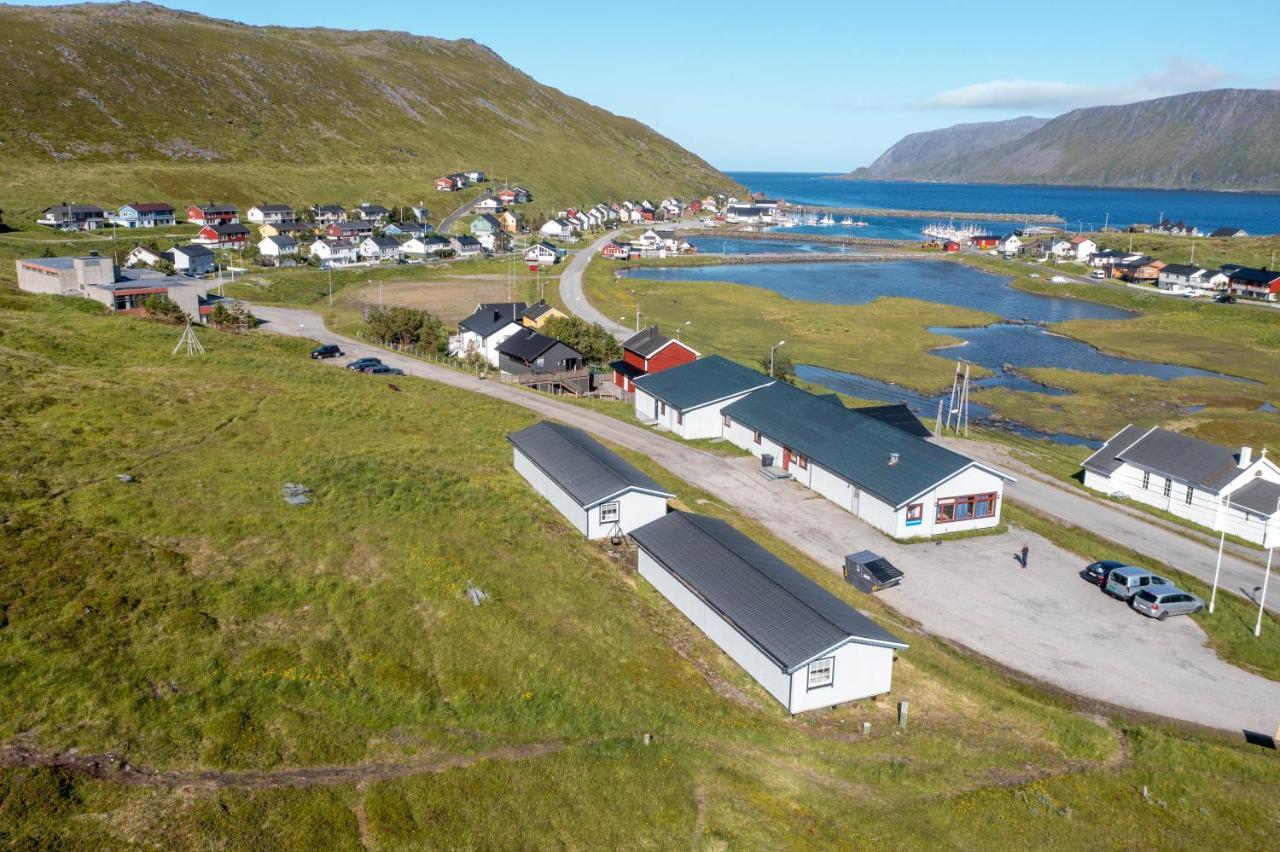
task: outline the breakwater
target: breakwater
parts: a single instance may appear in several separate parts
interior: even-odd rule
[[[1064,224],[1066,220],[1059,216],[1051,214],[998,213],[965,211],[917,210],[853,207],[791,205],[787,209],[801,209],[808,212],[838,215],[901,218],[916,218],[936,220],[990,221],[1018,222],[1040,224]]]
[[[680,230],[681,237],[698,237],[726,239],[748,239],[756,241],[772,241],[872,247],[884,249],[916,246],[924,241],[913,241],[864,237],[793,233],[782,231],[749,231],[741,229],[721,228],[693,228]]]

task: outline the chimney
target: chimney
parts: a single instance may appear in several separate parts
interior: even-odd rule
[[[890,452],[888,459],[888,466],[896,466],[899,461],[900,455],[896,452]]]
[[[1247,446],[1242,446],[1239,455],[1238,467],[1242,469],[1249,467],[1252,462],[1252,448]]]

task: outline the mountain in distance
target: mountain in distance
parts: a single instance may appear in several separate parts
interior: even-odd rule
[[[589,203],[608,198],[700,193],[737,186],[703,160],[636,120],[618,116],[535,81],[481,44],[391,32],[249,26],[141,2],[44,7],[0,6],[0,206],[10,212],[33,210],[64,200],[110,205],[134,200],[280,202],[383,200],[408,202],[432,197],[432,179],[442,174],[472,168],[528,186],[539,204]]]
[[[1050,119],[1025,116],[1008,120],[959,124],[946,128],[909,134],[889,148],[869,166],[856,169],[849,177],[871,179],[911,179],[911,175],[927,172],[930,168],[944,164],[957,156],[970,155],[1021,138],[1048,123]]]
[[[956,182],[1111,186],[1155,188],[1272,191],[1280,188],[1280,90],[1223,89],[1171,96],[1131,104],[1077,109],[1011,138],[1007,122],[957,126],[940,132],[940,142],[930,143],[931,134],[912,134],[889,149],[870,167],[851,172],[850,178],[913,180]],[[950,149],[952,130],[974,139],[968,148]],[[991,145],[991,137],[1004,137]]]

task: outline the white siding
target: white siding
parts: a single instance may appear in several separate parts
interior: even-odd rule
[[[545,473],[517,448],[513,448],[513,461],[515,469],[531,484],[536,491],[544,497],[564,515],[577,530],[585,536],[588,534],[587,512],[562,489],[548,478]]]
[[[825,657],[834,657],[833,677],[831,686],[808,689],[808,666],[802,667],[791,676],[791,690],[789,708],[793,714],[887,693],[891,688],[894,649],[850,641]]]
[[[1003,479],[977,466],[963,470],[938,485],[930,491],[911,502],[923,504],[923,516],[919,525],[906,526],[906,508],[897,511],[894,535],[899,538],[921,537],[992,528],[999,525],[1002,510],[1003,494]],[[990,517],[937,524],[937,501],[946,499],[986,493],[996,493],[995,513]]]
[[[602,522],[601,517],[603,504],[588,509],[589,539],[605,538],[612,535],[616,526],[624,534],[664,516],[667,512],[667,498],[655,495],[632,491],[622,495],[616,500],[620,503],[618,521]]]
[[[659,418],[658,412],[659,410],[656,399],[648,394],[638,387],[636,387],[634,393],[634,409],[637,418],[645,421],[649,421]]]
[[[638,555],[638,572],[696,626],[784,706],[790,709],[791,697],[791,680],[788,675],[645,551],[642,547]]]

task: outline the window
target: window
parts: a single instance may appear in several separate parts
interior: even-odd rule
[[[753,432],[753,440],[755,444],[761,444],[761,434],[758,430]]]
[[[817,688],[832,686],[833,680],[834,658],[826,658],[815,661],[808,665],[807,688],[811,690]]]
[[[676,420],[677,424],[683,424],[683,414],[681,410],[676,410]]]
[[[722,422],[724,427],[728,428],[732,426],[732,421],[728,415],[722,415]]]
[[[906,526],[919,526],[922,522],[924,505],[920,503],[909,505],[906,510]]]
[[[1149,490],[1150,486],[1150,472],[1144,470],[1142,481],[1142,486],[1143,490]]]
[[[1163,496],[1167,498],[1170,497],[1172,489],[1172,480],[1169,478],[1165,478],[1163,490]]]
[[[799,454],[795,454],[794,456],[797,466],[801,469],[807,469],[808,464],[807,459],[803,456]]]
[[[600,508],[600,519],[602,523],[617,522],[620,516],[620,502],[615,501],[602,504]]]
[[[1186,490],[1185,501],[1185,505],[1192,505],[1193,501],[1194,494],[1194,490],[1192,487],[1188,486]]]
[[[985,518],[994,516],[997,502],[996,493],[980,494],[939,500],[936,505],[937,510],[936,519],[937,523],[945,523]]]
[[[667,412],[667,404],[664,402],[660,402],[660,413],[664,416]]]

